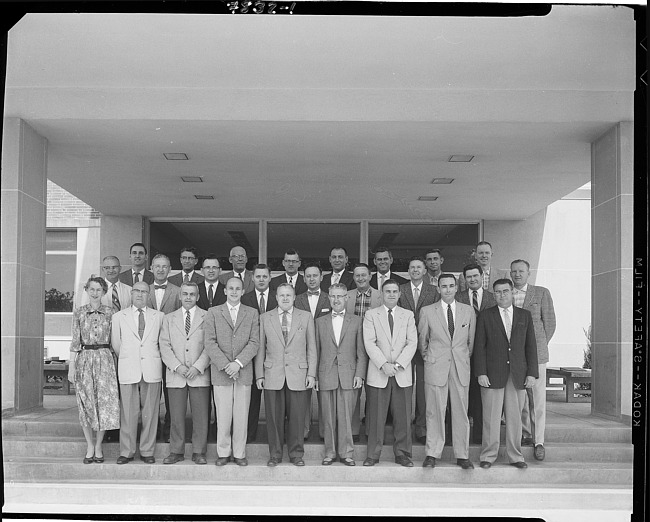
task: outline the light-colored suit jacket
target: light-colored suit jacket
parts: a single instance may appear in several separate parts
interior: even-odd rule
[[[259,316],[257,310],[245,305],[240,305],[235,324],[233,324],[229,309],[228,303],[211,307],[206,313],[204,324],[205,346],[211,362],[212,385],[221,386],[231,385],[234,381],[222,369],[237,358],[243,366],[239,371],[237,382],[243,385],[253,385],[253,372],[252,361],[258,352],[260,335]]]
[[[348,298],[346,304],[346,313],[354,314],[355,310],[355,306],[357,293],[357,288],[348,291]],[[382,305],[382,299],[381,292],[376,289],[371,287],[371,293],[370,304],[369,309],[376,308]]]
[[[456,302],[456,312],[454,322],[454,335],[452,340],[449,332],[446,314],[446,307],[443,302],[439,302],[423,307],[421,311],[418,326],[419,349],[424,361],[424,382],[438,386],[444,386],[448,380],[451,364],[451,360],[453,356],[460,383],[464,386],[469,386],[471,366],[470,359],[472,353],[476,323],[475,313],[471,306]]]
[[[185,333],[185,309],[181,308],[175,311],[165,315],[159,339],[160,350],[166,373],[166,388],[198,387],[210,385],[210,375],[206,370],[210,363],[208,354],[204,347],[204,337],[203,328],[205,311],[196,307],[193,320],[188,334]],[[189,380],[173,370],[181,364],[187,367],[193,366],[201,373],[193,379]]]
[[[264,388],[271,390],[281,390],[286,380],[289,389],[295,391],[306,390],[306,376],[317,377],[317,353],[315,337],[315,328],[311,313],[293,307],[291,326],[286,345],[283,338],[278,308],[261,315],[260,320],[260,344],[258,353],[255,359],[255,371],[256,377],[265,379]]]
[[[141,340],[138,334],[138,327],[133,314],[133,308],[130,307],[112,315],[112,323],[111,342],[113,349],[118,357],[118,379],[120,384],[137,384],[143,377],[145,382],[153,383],[162,381],[162,364],[159,346],[159,335],[162,325],[164,314],[148,307],[145,308],[145,329]]]
[[[167,314],[181,308],[180,292],[180,288],[172,284],[167,280],[167,286],[163,295],[162,302],[160,307],[157,306],[154,284],[151,284],[148,299],[147,306],[155,309]]]
[[[417,349],[417,333],[413,312],[397,306],[393,310],[394,324],[393,335],[391,336],[387,313],[385,307],[381,306],[367,311],[363,323],[363,335],[365,348],[370,360],[368,364],[367,385],[383,389],[388,383],[388,378],[380,369],[383,364],[387,362],[400,364],[404,369],[397,372],[395,377],[399,387],[407,387],[412,385],[412,378],[411,361]]]
[[[532,317],[537,345],[538,364],[543,364],[549,361],[548,343],[551,339],[556,329],[556,318],[552,298],[548,289],[544,287],[528,285],[522,308],[529,311]]]
[[[332,315],[328,314],[320,317],[315,321],[316,335],[316,342],[318,354],[318,374],[319,390],[323,391],[341,389],[349,390],[353,389],[354,377],[366,378],[368,360],[363,341],[362,318],[346,312],[344,317],[339,342],[337,346],[332,322]]]
[[[321,291],[317,303],[314,319],[316,319],[331,312],[331,307],[327,292]],[[294,306],[297,308],[311,313],[311,309],[309,305],[308,293],[304,291],[304,293],[297,295],[295,299]]]
[[[243,292],[244,294],[254,290],[253,274],[252,271],[245,269],[244,271]],[[228,280],[234,276],[234,272],[231,269],[231,271],[223,273],[219,276],[219,281],[225,286]]]
[[[120,302],[120,310],[131,306],[131,293],[132,287],[119,281],[116,284],[118,294],[118,298]],[[102,296],[101,303],[112,308],[112,288],[111,284],[107,282],[109,287],[107,293]],[[81,295],[81,306],[89,303],[89,297],[87,292],[83,291]]]

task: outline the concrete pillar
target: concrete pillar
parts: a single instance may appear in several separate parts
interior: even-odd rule
[[[102,215],[101,222],[101,234],[100,263],[102,258],[107,255],[115,255],[119,258],[123,271],[131,267],[131,263],[129,255],[130,246],[134,243],[139,242],[144,242],[143,221],[142,216],[120,216]],[[150,257],[147,263],[147,269],[150,264]]]
[[[633,277],[633,123],[621,121],[592,144],[592,377],[592,413],[626,422],[631,422],[632,406],[632,335]]]
[[[3,124],[1,195],[1,275],[2,279],[1,304],[2,332],[1,348],[2,376],[2,415],[9,415],[42,405],[44,321],[45,241],[47,170],[47,141],[20,118],[5,118]]]

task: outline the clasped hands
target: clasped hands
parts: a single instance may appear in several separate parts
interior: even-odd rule
[[[396,374],[399,370],[403,370],[403,366],[398,367],[397,363],[393,363],[387,362],[382,365],[380,369],[384,372],[384,374],[388,376],[388,377],[392,377],[396,375]]]
[[[199,370],[193,366],[189,367],[189,368],[184,365],[181,364],[176,370],[177,374],[178,373],[187,379],[191,380],[192,379],[199,375]]]

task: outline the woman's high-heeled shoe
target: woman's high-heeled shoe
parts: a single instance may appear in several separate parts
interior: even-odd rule
[[[93,456],[91,457],[84,457],[83,462],[85,464],[90,464],[94,462],[95,457]]]
[[[104,458],[103,456],[99,457],[95,456],[93,459],[95,463],[102,463],[104,462]]]

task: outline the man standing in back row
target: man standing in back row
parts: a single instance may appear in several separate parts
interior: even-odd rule
[[[145,265],[148,257],[145,245],[141,243],[134,243],[130,248],[130,258],[132,266],[131,269],[126,270],[119,275],[119,280],[123,283],[132,286],[136,283],[142,281],[148,284],[153,283],[154,277],[152,272],[146,269]]]
[[[337,283],[345,284],[348,289],[353,288],[354,284],[352,273],[345,270],[348,263],[348,255],[346,249],[342,247],[333,247],[331,251],[329,258],[330,263],[333,271],[329,274],[324,275],[321,284],[321,290],[328,293],[330,285]]]
[[[228,280],[232,277],[240,278],[243,282],[243,290],[244,294],[253,290],[254,287],[252,277],[252,272],[246,269],[246,265],[248,261],[246,250],[240,246],[236,246],[230,249],[229,262],[232,264],[233,270],[221,274],[219,278],[220,282],[225,286]]]

